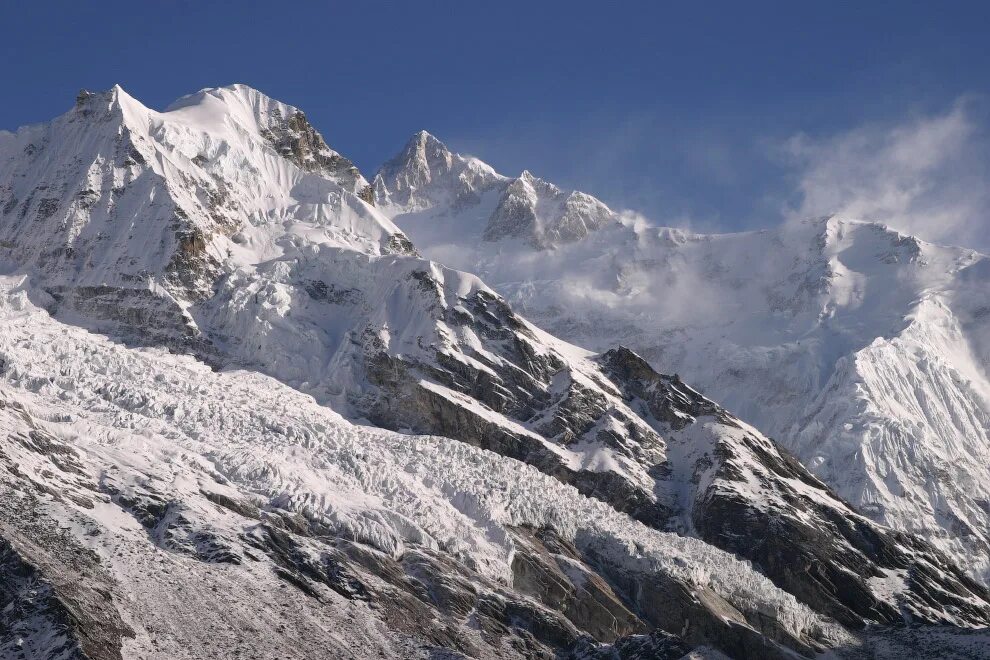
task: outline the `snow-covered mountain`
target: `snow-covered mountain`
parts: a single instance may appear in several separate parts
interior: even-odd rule
[[[707,235],[654,226],[631,214],[613,213],[579,193],[543,193],[551,184],[532,186],[530,174],[505,179],[477,160],[452,154],[437,139],[417,134],[399,157],[383,168],[373,183],[378,203],[427,256],[457,267],[471,267],[523,314],[556,335],[595,351],[620,343],[635,349],[657,369],[679,374],[783,444],[841,496],[876,521],[929,538],[984,580],[990,576],[990,480],[985,459],[990,451],[990,258],[972,251],[932,245],[876,224],[832,217],[743,234]],[[531,227],[581,227],[562,240],[533,241]],[[506,223],[505,205],[516,207],[521,187],[532,192],[522,197],[526,223]],[[582,200],[569,207],[549,204],[550,199]],[[429,159],[412,147],[429,144]],[[412,180],[405,173],[428,170]]]
[[[160,349],[129,349],[103,337],[58,323],[31,303],[20,278],[1,282],[3,384],[0,388],[0,421],[7,439],[2,448],[2,599],[4,622],[0,655],[11,658],[210,657],[393,657],[427,656],[440,647],[479,658],[596,647],[593,641],[692,623],[686,639],[787,658],[786,645],[804,651],[850,640],[847,632],[777,588],[745,563],[699,540],[654,531],[524,464],[441,437],[405,436],[351,424],[310,397],[252,371],[215,372],[201,362]],[[654,641],[684,653],[690,644],[659,632]],[[651,607],[657,599],[673,599],[661,610]]]
[[[701,644],[738,657],[789,657],[860,645],[863,625],[913,622],[971,628],[990,625],[990,594],[925,540],[876,525],[857,512],[757,429],[624,347],[592,353],[544,333],[477,277],[422,257],[389,216],[489,213],[479,240],[541,255],[624,229],[605,206],[585,194],[565,192],[528,174],[511,181],[419,134],[370,186],[347,159],[332,150],[298,110],[235,85],[184,97],[162,113],[147,108],[120,89],[80,95],[74,108],[49,124],[0,135],[0,258],[5,268],[0,338],[0,392],[8,435],[2,569],[10,587],[0,588],[4,648],[28,657],[191,657],[282,652],[293,657],[341,656],[528,657],[676,657]]]
[[[427,217],[433,217],[432,209],[446,209],[467,216],[458,218],[458,225],[485,220],[484,227],[480,235],[485,241],[494,242],[504,239],[520,239],[536,249],[577,241],[612,222],[612,213],[602,202],[581,192],[566,192],[526,171],[516,179],[509,179],[498,174],[488,165],[476,159],[452,153],[435,137],[421,130],[409,142],[398,156],[384,165],[376,177],[373,188],[375,203],[388,214],[424,211]],[[455,231],[450,237],[464,237],[466,226],[444,227]],[[439,231],[441,227],[417,227],[417,229]]]

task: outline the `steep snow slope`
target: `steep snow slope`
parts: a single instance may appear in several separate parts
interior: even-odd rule
[[[75,108],[49,124],[24,128],[0,145],[0,257],[43,274],[49,291],[66,296],[65,305],[89,316],[149,325],[152,318],[162,334],[193,335],[197,330],[185,310],[191,302],[209,295],[215,279],[240,263],[254,263],[282,253],[300,232],[318,233],[323,243],[356,247],[369,254],[407,249],[407,242],[391,223],[373,212],[351,192],[367,185],[354,166],[328,148],[299,111],[242,85],[199,93],[181,100],[163,114],[148,109],[117,87],[103,94],[80,93]]]
[[[663,371],[676,372],[784,444],[843,497],[879,522],[926,536],[985,580],[990,573],[990,485],[983,459],[990,451],[990,311],[990,259],[973,251],[935,246],[873,224],[831,218],[746,234],[704,235],[652,227],[640,218],[611,213],[608,221],[583,226],[600,228],[577,242],[533,243],[527,229],[495,236],[490,227],[503,225],[497,210],[512,195],[512,180],[490,173],[485,194],[475,203],[450,204],[465,184],[440,168],[408,185],[403,172],[422,170],[436,162],[471,162],[475,171],[489,171],[478,161],[451,154],[433,137],[433,160],[420,159],[408,148],[378,174],[373,185],[382,207],[429,257],[477,272],[519,311],[557,335],[593,350],[605,350],[617,342],[630,346]],[[541,205],[529,206],[540,226]],[[404,198],[390,193],[402,187]],[[570,213],[575,224],[582,214]]]
[[[683,653],[689,643],[710,643],[734,654],[790,657],[773,639],[803,652],[854,642],[849,634],[778,589],[747,564],[700,541],[649,529],[521,463],[439,437],[405,436],[352,424],[289,387],[251,372],[216,373],[197,361],[158,349],[134,349],[55,321],[30,303],[22,280],[0,281],[0,426],[8,437],[2,448],[4,570],[33,584],[0,590],[6,609],[35,607],[34,619],[19,619],[0,636],[4,657],[62,658],[81,648],[90,658],[265,657],[434,657],[443,647],[477,657],[505,657],[594,645],[593,636],[612,638],[652,626],[676,627],[683,639],[656,637]],[[552,579],[553,599],[537,589]],[[65,566],[67,552],[78,572]]]
[[[779,586],[813,609],[851,627],[905,620],[983,627],[990,619],[989,595],[923,541],[876,526],[855,512],[768,439],[674,377],[659,375],[634,353],[618,348],[597,356],[556,339],[525,320],[476,277],[420,258],[400,230],[372,204],[363,182],[293,110],[241,85],[193,94],[162,113],[149,110],[117,88],[105,94],[81,95],[76,108],[49,125],[22,130],[2,144],[4,260],[12,272],[27,274],[26,296],[58,318],[126,341],[195,354],[214,366],[263,372],[352,418],[399,430],[445,436],[525,462],[607,505],[610,517],[626,513],[656,530],[677,530],[744,557]],[[604,640],[641,629],[701,626],[695,639],[749,650],[765,642],[732,625],[725,631],[718,604],[695,609],[695,599],[663,577],[656,591],[636,589],[644,578],[602,567],[604,549],[526,529],[513,532],[529,547],[521,589],[559,608],[561,587],[578,611],[586,608],[550,554],[594,564],[605,572],[600,593],[609,614],[576,624]],[[469,183],[479,200],[504,187],[492,228],[523,228],[522,238],[498,231],[500,244],[583,246],[603,233],[600,204],[527,178],[515,186],[469,159],[448,159],[421,135],[411,148],[427,164],[408,173],[408,190],[438,166]],[[199,531],[184,528],[185,512],[160,505],[164,497],[111,484],[166,542],[201,548]],[[378,537],[380,523],[350,518],[345,507],[331,516],[363,542],[391,547],[411,541],[433,549],[432,537],[400,524],[412,536]],[[276,539],[253,540],[303,576],[315,573],[349,594],[335,569],[298,565],[305,552]],[[772,628],[761,632],[804,652],[818,644]],[[471,579],[496,580],[483,566],[499,566],[485,549]],[[206,540],[205,555],[227,557],[229,540]],[[374,517],[411,516],[389,500]],[[331,495],[318,489],[302,497],[318,509]],[[428,575],[457,573],[429,559]],[[164,415],[187,415],[181,396]],[[507,605],[488,618],[523,616]],[[360,483],[347,493],[356,502],[370,486]],[[539,642],[558,649],[571,633]],[[211,424],[225,424],[226,411],[214,409]],[[281,422],[269,418],[264,428],[280,434]],[[458,547],[452,534],[438,548]],[[444,452],[470,451],[448,443]],[[42,374],[24,382],[52,382]],[[610,616],[628,623],[603,624]]]

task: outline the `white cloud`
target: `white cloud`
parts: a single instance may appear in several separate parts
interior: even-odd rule
[[[798,167],[798,204],[786,210],[789,215],[803,218],[836,213],[850,217],[883,222],[902,231],[933,241],[990,250],[990,158],[985,131],[976,117],[974,99],[961,99],[943,114],[916,118],[894,125],[862,127],[821,140],[798,134],[785,143],[784,152]]]

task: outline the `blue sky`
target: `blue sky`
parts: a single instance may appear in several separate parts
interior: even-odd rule
[[[457,149],[480,157],[508,175],[526,168],[554,182],[594,193],[616,208],[635,208],[660,223],[726,230],[770,225],[789,215],[850,209],[897,223],[939,240],[980,245],[987,208],[987,136],[990,83],[990,3],[872,2],[853,3],[737,2],[730,3],[472,2],[144,2],[6,2],[0,10],[0,57],[4,63],[0,129],[45,120],[67,110],[79,88],[102,89],[118,83],[149,106],[161,108],[180,95],[205,87],[242,81],[303,109],[332,145],[370,173],[422,127]]]

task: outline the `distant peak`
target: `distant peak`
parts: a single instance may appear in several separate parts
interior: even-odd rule
[[[514,181],[515,185],[536,191],[544,195],[558,196],[561,195],[583,195],[584,193],[563,190],[554,184],[535,175],[527,169],[522,171],[518,178]]]
[[[424,207],[434,205],[437,199],[450,196],[462,204],[477,199],[477,195],[504,180],[488,165],[477,159],[454,153],[440,140],[426,130],[419,130],[413,134],[399,153],[381,166],[376,176],[376,199],[380,205],[419,205]],[[434,192],[425,192],[429,188]]]
[[[448,172],[451,167],[453,155],[447,147],[437,138],[425,130],[415,132],[407,142],[400,154],[387,163],[382,168],[384,174],[393,177],[397,176],[402,172],[416,172],[418,176],[427,181],[440,172]]]
[[[423,128],[414,134],[411,140],[413,142],[421,143],[425,143],[431,140],[439,142],[437,138]]]
[[[409,156],[413,156],[417,154],[433,153],[450,154],[450,151],[444,143],[426,130],[418,130],[410,139],[407,143],[403,153]]]

